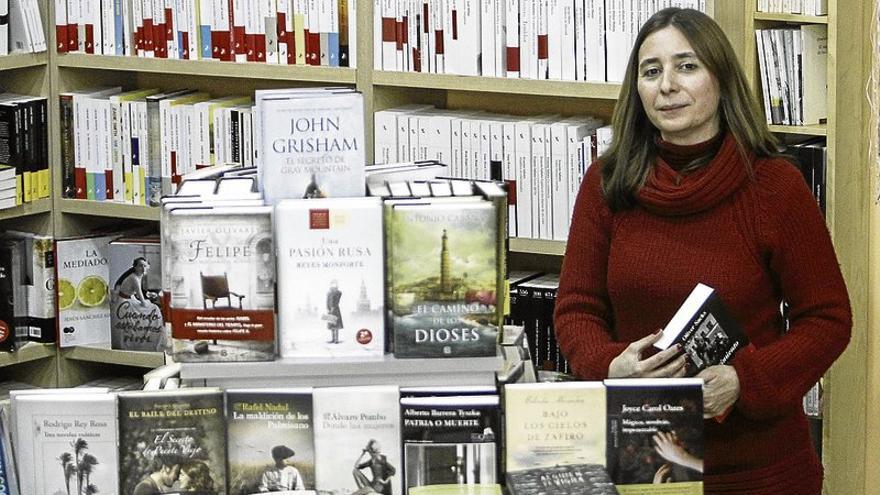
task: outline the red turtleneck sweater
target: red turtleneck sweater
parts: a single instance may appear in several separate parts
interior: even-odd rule
[[[683,177],[675,171],[696,155],[712,152],[712,143],[680,148],[659,141],[659,157],[648,182],[638,194],[636,208],[612,214],[601,192],[601,163],[590,168],[581,186],[574,211],[556,304],[555,325],[559,345],[579,377],[586,379],[606,379],[610,362],[630,343],[664,326],[698,281],[715,288],[757,349],[738,355],[733,363],[742,387],[740,397],[725,422],[706,421],[705,493],[764,495],[808,495],[821,493],[822,470],[810,440],[807,422],[802,410],[802,397],[842,352],[850,339],[851,315],[847,293],[824,220],[810,191],[797,169],[785,159],[753,159],[751,178],[731,134],[725,134],[711,162]],[[779,307],[782,299],[790,303],[790,330],[785,334]]]

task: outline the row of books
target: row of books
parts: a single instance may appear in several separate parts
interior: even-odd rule
[[[768,124],[791,125],[810,125],[822,123],[827,119],[827,70],[828,48],[827,25],[805,25],[793,27],[755,30],[764,109]]]
[[[18,488],[10,493],[66,493],[68,485],[79,493],[142,493],[149,485],[170,491],[245,495],[268,491],[309,490],[313,493],[475,493],[500,494],[505,478],[512,493],[527,493],[533,482],[562,484],[562,476],[541,476],[538,470],[587,469],[596,474],[540,493],[631,493],[646,489],[660,475],[667,488],[702,493],[703,428],[701,379],[632,380],[505,385],[503,399],[495,387],[400,388],[392,386],[262,389],[189,388],[159,391],[112,392],[103,387],[11,391],[11,405],[1,408],[0,425],[6,434],[0,437],[7,483],[16,474]],[[685,453],[676,461],[662,458],[662,443],[672,441]]]
[[[706,12],[705,0],[645,0],[638,2],[623,0],[383,0],[374,7],[374,68],[380,70],[533,79],[551,79],[575,81],[622,82],[627,59],[639,28],[655,12],[668,7],[694,8]]]
[[[587,169],[607,148],[611,140],[611,126],[603,126],[600,120],[590,116],[565,118],[559,116],[545,115],[527,118],[478,112],[439,110],[423,105],[410,105],[375,112],[375,154],[377,163],[417,160],[435,160],[449,164],[448,176],[475,179],[501,179],[509,184],[508,236],[513,237],[558,240],[567,239],[571,215],[580,183]]]
[[[196,60],[214,60],[236,62],[261,62],[269,64],[356,67],[356,50],[350,47],[350,40],[356,40],[356,0],[270,0],[266,1],[186,0],[55,0],[55,24],[58,52],[77,52],[93,54]]]
[[[817,137],[793,144],[789,144],[785,149],[785,153],[795,158],[798,167],[811,189],[819,207],[824,215],[826,210],[826,195],[825,190],[826,184],[827,150],[826,139],[822,137]]]
[[[0,56],[12,53],[34,53],[43,52],[47,49],[41,14],[38,2],[34,0],[0,0]]]
[[[545,274],[540,272],[519,271],[508,273],[510,310],[505,320],[506,324],[523,326],[533,366],[539,370],[570,374],[571,370],[568,362],[559,349],[556,339],[553,321],[555,302],[559,281],[559,274]]]
[[[813,16],[824,16],[828,15],[828,4],[827,0],[757,0],[756,10],[759,12],[778,13],[799,14]]]
[[[48,111],[46,98],[12,93],[0,93],[0,210],[49,197],[50,183],[48,148]]]

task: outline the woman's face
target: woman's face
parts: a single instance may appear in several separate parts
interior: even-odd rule
[[[181,470],[180,473],[179,477],[180,487],[183,489],[188,488],[191,482],[191,478],[187,475],[185,471]]]
[[[689,42],[677,28],[670,26],[653,33],[645,39],[638,52],[638,93],[649,119],[658,130],[665,141],[681,145],[696,144],[713,138],[720,130],[720,117],[719,110],[720,94],[718,81],[698,58]]]

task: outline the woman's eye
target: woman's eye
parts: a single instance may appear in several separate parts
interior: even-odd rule
[[[692,71],[696,69],[698,67],[696,63],[691,62],[688,62],[681,64],[680,67],[683,70],[688,71]]]
[[[642,74],[643,77],[653,77],[658,76],[660,72],[659,68],[653,67],[644,70]]]

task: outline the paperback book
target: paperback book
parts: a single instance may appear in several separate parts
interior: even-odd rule
[[[110,333],[109,260],[109,243],[114,236],[89,237],[62,239],[56,239],[56,275],[57,319],[60,347],[107,343],[111,342]]]
[[[110,274],[109,279],[113,284],[110,289],[111,319],[111,346],[115,349],[141,351],[165,351],[167,344],[164,332],[164,320],[161,307],[162,301],[162,280],[160,242],[158,237],[138,239],[117,239],[110,242]]]
[[[365,158],[363,94],[351,91],[316,91],[258,94],[257,103],[262,135],[262,151],[259,166],[260,185],[267,203],[273,204],[282,199],[305,199],[327,197],[356,197],[365,195]]]
[[[363,386],[359,387],[335,387],[317,388],[314,393],[316,466],[316,487],[319,493],[327,495],[361,495],[373,493],[403,495],[402,485],[403,473],[400,450],[400,414],[398,390],[397,386]]]
[[[193,388],[161,392],[126,392],[118,394],[119,462],[121,495],[133,495],[143,493],[190,492],[226,495],[226,439],[222,391],[216,389]]]
[[[402,398],[400,402],[402,423],[402,438],[405,473],[404,480],[408,494],[421,493],[433,493],[449,485],[494,487],[500,483],[501,414],[498,396],[473,396],[453,397],[434,397]]]
[[[15,293],[15,286],[13,272],[14,261],[13,256],[13,247],[8,245],[0,245],[0,351],[10,352],[16,349],[16,330],[14,305]]]
[[[727,309],[715,290],[709,286],[699,283],[693,290],[664,329],[662,337],[654,346],[662,350],[679,343],[687,357],[688,375],[693,376],[710,366],[728,364],[736,353],[748,345],[748,339],[741,329],[739,323],[728,313]]]
[[[228,450],[229,495],[247,495],[266,492],[277,492],[289,490],[312,490],[315,486],[315,457],[312,389],[226,390],[226,407]]]
[[[511,495],[619,495],[603,464],[575,464],[531,469],[512,472],[508,471],[506,478],[506,487]]]
[[[382,235],[382,204],[378,198],[330,198],[311,200],[283,200],[275,207],[274,218],[276,242],[278,249],[278,297],[285,302],[278,307],[280,357],[381,356],[384,352],[384,247]]]
[[[207,207],[201,208],[177,208],[167,212],[167,229],[163,227],[163,269],[167,270],[170,294],[169,316],[174,360],[181,362],[244,361],[273,361],[275,354],[275,262],[271,221],[271,207]]]
[[[621,495],[645,495],[674,493],[684,495],[703,495],[703,462],[704,456],[702,380],[694,378],[662,379],[605,379],[607,391],[607,466],[611,477]]]
[[[389,324],[393,334],[394,356],[405,358],[495,356],[499,331],[497,321],[497,295],[498,253],[496,213],[494,204],[475,197],[471,199],[428,202],[417,201],[386,202],[387,262]]]

